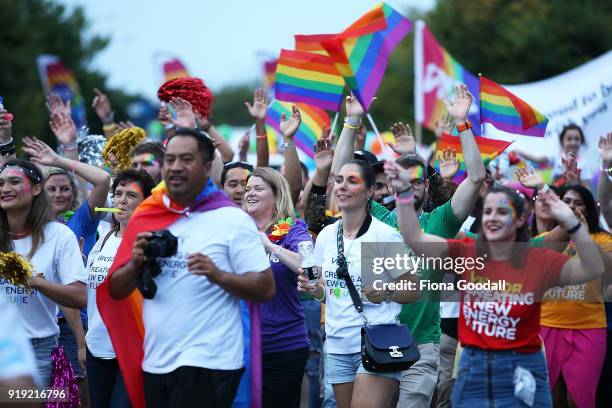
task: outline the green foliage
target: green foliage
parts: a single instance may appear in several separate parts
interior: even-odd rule
[[[213,106],[211,122],[215,124],[225,124],[235,126],[249,126],[252,121],[245,105],[247,101],[252,103],[253,97],[253,91],[260,85],[249,83],[224,88],[214,94],[215,97]]]
[[[0,93],[4,98],[7,109],[14,114],[13,129],[13,137],[18,140],[25,135],[37,135],[54,145],[55,141],[48,126],[49,116],[45,106],[45,98],[37,69],[36,60],[37,55],[45,53],[59,56],[62,60],[74,73],[79,83],[87,108],[87,115],[91,130],[101,134],[101,125],[90,106],[93,98],[93,88],[97,87],[108,93],[118,117],[125,119],[125,109],[131,98],[119,91],[104,90],[105,76],[88,68],[88,64],[96,54],[107,46],[109,39],[95,36],[89,38],[83,34],[88,25],[81,8],[76,8],[69,14],[63,5],[49,0],[0,0],[0,61],[2,72],[0,79]]]

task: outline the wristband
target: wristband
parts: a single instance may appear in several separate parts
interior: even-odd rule
[[[113,121],[112,123],[108,124],[104,124],[103,127],[103,131],[105,132],[114,130],[117,126]]]
[[[267,138],[267,134],[263,134],[261,135],[256,135],[256,139],[262,140],[260,139],[265,139]]]
[[[465,120],[467,121],[460,123],[455,126],[458,132],[460,133],[469,129],[472,129],[472,125],[470,121],[469,120]]]
[[[72,174],[75,174],[77,163],[78,165],[78,161],[77,160],[73,160],[72,162],[72,166],[71,170]]]
[[[11,140],[8,142],[4,144],[0,145],[0,156],[5,157],[9,156],[16,153],[16,147],[14,143],[14,141],[11,137]]]
[[[415,200],[414,196],[414,192],[411,190],[404,190],[404,191],[397,193],[395,196],[396,203],[400,205],[406,205],[411,204]]]
[[[279,148],[280,153],[284,153],[287,149],[293,146],[295,146],[295,142],[291,140],[292,141],[282,143]]]
[[[325,289],[323,285],[321,284],[317,284],[316,288],[320,286],[323,290],[323,294],[321,298],[320,299],[315,296],[313,292],[313,295],[312,295],[314,299],[320,302],[322,302],[325,298]],[[315,287],[315,291],[316,293],[316,289]]]
[[[3,144],[0,144],[0,149],[7,147],[12,144],[14,144],[14,141],[12,137],[11,138],[11,139],[7,142]]]
[[[358,126],[354,126],[346,123],[342,126],[345,128],[354,129],[352,130],[357,130],[358,128]]]
[[[75,142],[69,142],[71,143],[61,144],[59,145],[60,149],[65,152],[66,151],[77,150],[78,148],[78,144]]]
[[[566,232],[571,235],[572,234],[579,230],[582,225],[582,224],[579,220],[578,222],[575,226],[568,230]]]
[[[549,191],[550,189],[548,185],[546,184],[544,184],[544,185],[541,189],[537,190],[538,194],[545,193]]]
[[[270,258],[274,263],[279,262],[279,260],[277,256],[281,250],[282,249],[281,246],[277,245],[274,245],[275,247],[273,251],[271,253]]]
[[[361,119],[359,118],[355,119],[351,119],[348,115],[344,120],[345,127],[353,128],[356,129],[360,126],[361,122]]]

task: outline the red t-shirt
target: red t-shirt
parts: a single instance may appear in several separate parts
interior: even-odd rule
[[[558,284],[561,270],[570,257],[544,248],[529,248],[526,253],[526,260],[521,268],[514,268],[510,261],[485,260],[483,270],[474,269],[463,274],[459,279],[469,282],[497,282],[501,290],[463,290],[459,320],[459,340],[463,346],[472,346],[487,350],[515,350],[521,352],[535,352],[541,348],[540,329],[540,301],[543,294],[548,288]],[[453,258],[464,257],[477,258],[475,241],[469,238],[461,240],[448,240],[449,256]]]

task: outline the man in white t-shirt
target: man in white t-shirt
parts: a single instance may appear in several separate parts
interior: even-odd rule
[[[157,260],[162,272],[154,280],[158,290],[152,299],[145,299],[143,304],[144,340],[144,357],[143,361],[145,401],[148,407],[181,407],[200,406],[231,407],[243,370],[243,337],[239,299],[261,302],[271,300],[275,292],[274,278],[254,221],[243,211],[237,207],[209,181],[215,146],[205,133],[187,129],[180,129],[167,143],[162,173],[167,189],[162,200],[169,211],[182,214],[165,228],[178,238],[178,249],[174,256]],[[136,288],[136,281],[145,260],[144,250],[151,232],[145,232],[138,235],[132,246],[131,259],[109,276],[109,288],[112,298],[123,299]],[[202,198],[210,194],[220,195],[229,204],[210,209],[198,210]]]

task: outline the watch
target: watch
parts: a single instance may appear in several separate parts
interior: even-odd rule
[[[472,129],[472,125],[470,121],[469,120],[465,120],[467,121],[457,124],[456,123],[456,128],[459,133],[460,133],[469,129]]]
[[[290,142],[285,142],[280,145],[279,147],[279,151],[282,153],[283,153],[290,147],[295,145],[295,142],[293,141],[288,141]]]

